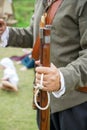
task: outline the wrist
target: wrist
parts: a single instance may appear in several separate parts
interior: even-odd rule
[[[56,98],[60,98],[65,92],[65,84],[63,75],[60,71],[61,70],[58,70],[59,72],[60,77],[59,78],[59,89],[56,91],[52,92],[52,93]]]

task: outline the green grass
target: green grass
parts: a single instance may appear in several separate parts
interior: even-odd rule
[[[32,69],[28,69],[28,70],[24,72],[20,71],[20,67],[21,69],[22,65],[17,65],[15,61],[14,63],[17,69],[17,71],[19,78],[19,89],[18,93],[10,92],[8,92],[0,90],[0,130],[37,130],[36,115],[36,111],[32,109],[33,91],[33,87],[32,89],[33,83],[34,74]],[[19,22],[15,25],[18,27],[27,27],[30,23],[30,19],[33,13],[34,5],[34,1],[36,0],[14,0],[13,3],[14,4],[15,16],[18,21]],[[8,47],[10,48],[0,48],[0,59],[5,57],[9,57],[13,55],[22,55],[23,53],[21,48],[12,48]],[[0,78],[2,78],[3,72],[4,71],[0,70]]]
[[[17,64],[15,61],[14,64],[16,66],[18,75],[19,77],[19,91],[17,93],[13,92],[9,92],[1,90],[0,91],[0,130],[37,130],[36,115],[36,111],[32,109],[33,89],[33,80],[34,76],[33,69],[29,69],[26,71],[20,71],[20,69],[22,66],[21,64]],[[22,55],[23,53],[21,48],[12,48],[8,47],[10,48],[0,48],[0,59],[5,57],[9,57],[15,55]],[[3,73],[2,69],[1,71],[0,69],[0,78],[2,77]]]
[[[14,0],[13,6],[14,5],[15,16],[18,21],[19,22],[15,25],[18,27],[25,27],[29,25],[30,23],[30,19],[34,11],[34,4],[35,0]]]

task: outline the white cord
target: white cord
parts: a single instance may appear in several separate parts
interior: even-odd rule
[[[35,86],[33,87],[37,89],[42,89],[43,87],[43,74],[41,74],[41,77],[40,84],[38,84]]]
[[[40,84],[36,84],[38,85],[33,87],[37,89],[35,93],[34,98],[35,105],[36,105],[38,109],[42,110],[46,110],[49,106],[50,102],[50,96],[49,92],[47,92],[48,102],[46,106],[44,107],[39,106],[37,102],[37,98],[39,91],[39,90],[43,88],[43,74],[41,74],[41,79]]]

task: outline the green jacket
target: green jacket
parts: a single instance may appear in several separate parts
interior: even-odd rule
[[[76,89],[79,85],[80,87],[87,86],[87,0],[63,0],[63,1],[55,16],[52,24],[51,35],[51,62],[53,62],[60,70],[63,73],[65,81],[66,91],[64,95],[59,98],[55,98],[51,93],[51,110],[52,114],[54,112],[61,111],[66,109],[77,105],[83,103],[87,101],[87,93],[83,93],[76,90]],[[40,18],[45,8],[45,4],[43,4],[41,0],[37,0],[36,3],[34,16],[32,17],[31,26],[25,29],[10,28],[9,46],[13,46],[28,47],[32,47],[35,41],[38,34]]]

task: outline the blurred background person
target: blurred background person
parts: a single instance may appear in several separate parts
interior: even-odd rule
[[[6,57],[6,58],[1,59],[0,64],[0,68],[3,69],[3,78],[1,79],[1,83],[0,88],[4,90],[13,91],[17,92],[18,90],[18,83],[19,79],[17,74],[16,69],[11,59]]]

